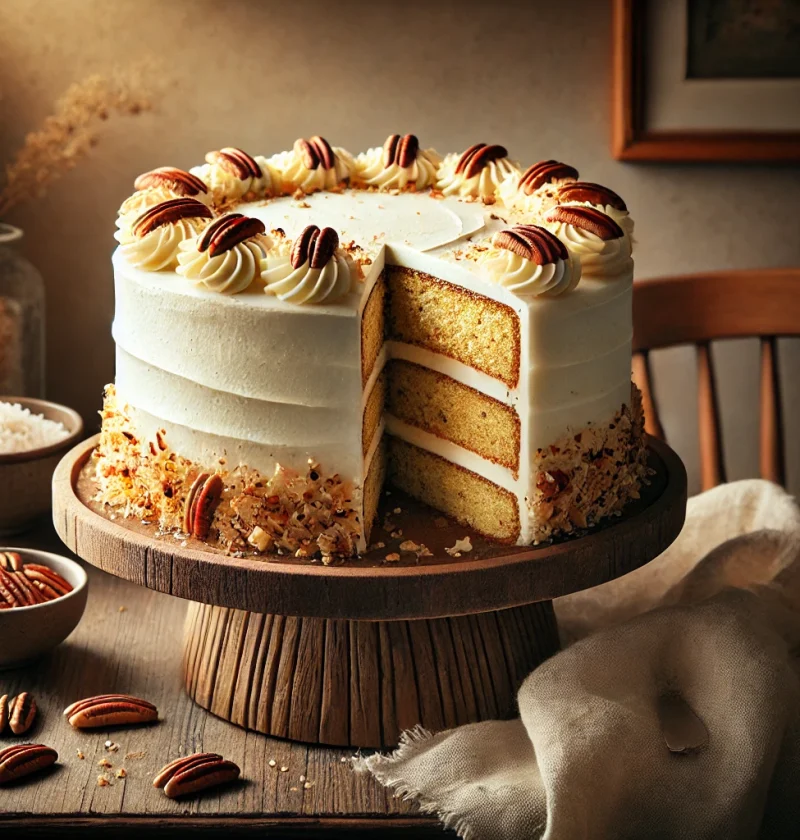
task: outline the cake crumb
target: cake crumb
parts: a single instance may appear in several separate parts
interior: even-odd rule
[[[304,775],[300,775],[299,780],[301,782],[305,782],[306,780],[306,776]]]
[[[304,789],[308,789],[312,788],[315,784],[315,782],[307,781],[304,784]]]
[[[75,752],[77,753],[77,758],[80,760],[84,760],[85,756],[83,752],[79,749]]]
[[[393,509],[393,513],[396,514],[401,514],[402,512],[402,508],[400,507],[396,507]]]
[[[114,753],[118,752],[120,748],[118,744],[109,740],[107,740],[104,745],[105,749],[110,753]]]
[[[286,766],[284,765],[280,767],[280,772],[283,773],[287,772],[289,768]]]
[[[97,787],[106,787],[111,785],[107,777],[103,773],[97,777]]]
[[[396,562],[400,560],[400,553],[391,553],[386,555],[385,560],[388,562]]]
[[[107,760],[109,759],[104,758],[99,761],[98,762],[98,766],[102,767],[106,769],[111,769],[113,766],[110,761]]]
[[[454,546],[445,548],[445,550],[450,556],[459,557],[462,552],[467,552],[471,551],[473,547],[469,536],[467,536],[462,539],[456,541]]]
[[[275,767],[277,763],[275,759],[270,759],[268,763],[270,767]]]
[[[123,613],[127,611],[127,607],[123,605],[118,608],[118,612],[121,613]]]
[[[124,768],[120,768],[116,773],[116,778],[120,779],[124,779],[127,777],[127,773],[125,769]]]
[[[417,552],[422,547],[411,540],[406,540],[401,543],[399,547],[401,551],[413,552]]]

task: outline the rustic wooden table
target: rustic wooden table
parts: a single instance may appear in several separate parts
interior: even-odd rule
[[[414,807],[392,796],[370,778],[352,772],[348,759],[353,751],[303,745],[248,732],[209,714],[187,698],[180,681],[183,626],[187,602],[137,586],[87,566],[90,582],[88,609],[78,629],[47,658],[23,669],[0,672],[0,695],[33,692],[39,707],[39,720],[26,738],[50,745],[59,752],[59,764],[48,774],[0,791],[0,837],[82,837],[111,832],[115,838],[131,837],[145,831],[152,836],[170,836],[182,828],[206,835],[323,838],[344,836],[421,837],[447,836],[435,818],[414,813]],[[151,786],[154,775],[170,759],[199,750],[220,752],[242,766],[242,783],[188,802],[172,802]],[[158,705],[161,720],[155,726],[94,733],[73,731],[62,718],[63,707],[77,698],[107,692],[123,692],[145,697]],[[46,521],[32,533],[12,539],[11,544],[68,553]],[[120,746],[115,753],[104,748],[107,739]],[[13,742],[6,736],[0,736],[0,746]],[[108,786],[98,783],[100,775],[108,779]],[[124,767],[125,779],[115,776]]]

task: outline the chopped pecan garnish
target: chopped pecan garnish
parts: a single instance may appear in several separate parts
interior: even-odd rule
[[[553,264],[560,260],[565,260],[569,257],[566,246],[551,232],[539,226],[533,225],[515,225],[514,227],[500,231],[494,235],[492,242],[495,247],[507,250],[539,265]]]
[[[616,222],[604,213],[591,207],[575,205],[557,205],[548,212],[546,219],[551,222],[560,222],[589,231],[605,241],[624,237],[624,232]]]
[[[191,198],[174,198],[156,205],[142,213],[134,222],[131,228],[132,233],[140,238],[161,226],[174,223],[183,219],[192,218],[212,218],[213,214],[210,208],[198,200]]]
[[[568,476],[562,471],[558,469],[554,469],[537,473],[536,486],[546,500],[550,501],[557,495],[563,492],[569,485],[570,481]]]
[[[577,179],[579,175],[577,169],[564,163],[553,160],[547,160],[533,164],[521,176],[519,186],[528,196],[547,183],[563,180]]]
[[[191,197],[200,194],[206,194],[208,190],[207,185],[198,177],[181,169],[173,167],[160,167],[140,175],[135,179],[134,186],[137,191],[160,186],[166,187],[178,195]]]
[[[484,143],[479,143],[470,147],[460,156],[455,169],[456,174],[463,173],[465,179],[470,179],[476,175],[490,162],[507,156],[508,152],[505,147],[498,145],[488,145]]]
[[[242,150],[234,147],[226,147],[220,150],[210,152],[205,156],[208,163],[217,164],[223,169],[241,180],[246,180],[250,178],[263,178],[263,173],[257,162],[248,154]]]
[[[584,202],[604,206],[608,205],[620,211],[628,211],[625,202],[619,195],[606,187],[595,183],[577,181],[560,186],[558,193],[558,199],[560,203],[577,202]]]
[[[225,252],[255,235],[266,233],[264,223],[259,219],[236,213],[231,213],[216,220],[205,229],[198,243],[198,250],[202,252],[207,250],[212,257]]]
[[[329,262],[339,244],[339,237],[335,230],[329,227],[321,229],[314,225],[309,225],[301,233],[296,240],[291,251],[290,261],[293,268],[297,269],[308,261],[311,269],[321,269]]]
[[[315,170],[321,165],[325,170],[333,169],[335,165],[335,153],[326,139],[320,136],[314,136],[308,140],[301,138],[295,141],[294,149],[301,157],[306,168],[310,170]]]
[[[385,169],[395,163],[402,168],[407,168],[415,161],[419,146],[418,138],[412,134],[408,134],[404,136],[396,135],[390,135],[385,142],[383,148],[383,163]]]

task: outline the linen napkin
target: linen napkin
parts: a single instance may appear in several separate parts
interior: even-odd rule
[[[466,840],[503,840],[581,838],[800,838],[800,512],[791,497],[771,483],[751,479],[721,486],[689,500],[686,523],[677,541],[660,557],[628,576],[555,602],[563,642],[570,645],[537,668],[520,687],[518,720],[484,722],[433,734],[419,728],[405,734],[396,753],[359,759],[356,767],[439,818]]]

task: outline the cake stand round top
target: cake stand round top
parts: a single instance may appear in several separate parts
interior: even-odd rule
[[[351,620],[387,620],[443,617],[479,613],[550,599],[606,582],[640,567],[666,549],[679,534],[685,518],[687,484],[685,468],[677,455],[663,441],[648,439],[650,478],[639,499],[628,505],[623,514],[586,533],[532,547],[502,546],[485,539],[392,489],[384,497],[380,521],[392,530],[371,537],[379,546],[361,558],[331,566],[290,557],[233,557],[198,542],[157,534],[155,526],[116,516],[92,500],[96,490],[89,461],[97,441],[95,437],[75,447],[59,464],[53,479],[53,513],[56,530],[66,545],[85,560],[107,572],[155,590],[194,601],[262,613]],[[433,555],[421,557],[398,547],[405,541],[426,545]],[[455,553],[456,541],[469,535],[472,550]]]

